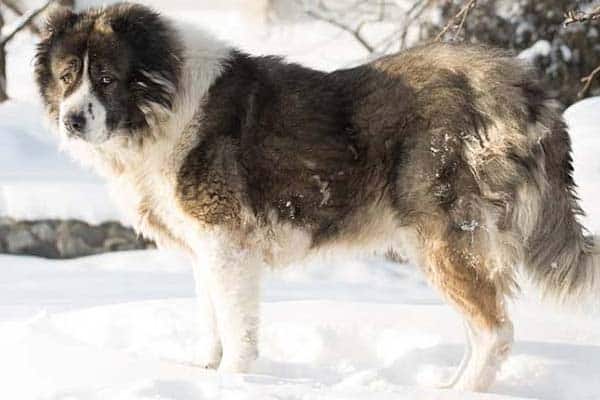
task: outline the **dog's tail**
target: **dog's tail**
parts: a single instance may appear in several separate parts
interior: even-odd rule
[[[541,140],[542,176],[543,181],[533,208],[537,209],[526,246],[525,268],[535,285],[542,289],[544,296],[563,302],[571,303],[587,300],[600,289],[600,237],[589,235],[579,221],[583,213],[575,193],[575,184],[572,178],[572,164],[570,139],[564,122],[558,117],[554,117],[551,126],[551,133]],[[528,207],[528,211],[532,211],[532,207]]]

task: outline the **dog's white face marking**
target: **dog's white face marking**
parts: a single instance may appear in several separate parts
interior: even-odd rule
[[[77,138],[88,142],[97,144],[106,141],[109,137],[106,118],[107,114],[106,109],[93,91],[93,86],[89,75],[88,56],[84,56],[81,78],[78,87],[60,102],[59,113],[59,130],[61,134],[68,138]]]

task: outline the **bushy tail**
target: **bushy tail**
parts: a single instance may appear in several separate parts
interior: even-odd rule
[[[587,299],[594,295],[594,291],[600,287],[600,253],[599,238],[595,236],[588,236],[577,238],[563,237],[559,239],[552,238],[531,250],[526,266],[534,283],[540,288],[545,296],[563,302],[569,302]]]
[[[525,267],[534,283],[542,289],[544,295],[562,302],[577,302],[594,296],[596,289],[600,289],[600,237],[588,235],[578,220],[583,214],[578,202],[572,177],[572,164],[570,140],[564,123],[557,118],[553,123],[553,133],[544,138],[541,143],[543,150],[544,188],[540,193],[537,218],[527,244],[527,253],[525,257]]]

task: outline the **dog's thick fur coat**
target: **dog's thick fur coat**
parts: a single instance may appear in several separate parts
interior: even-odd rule
[[[143,6],[119,5],[77,14],[63,11],[49,19],[49,32],[39,46],[36,67],[37,80],[50,117],[66,148],[106,176],[142,233],[162,245],[180,248],[194,256],[199,299],[214,334],[201,364],[229,371],[247,371],[257,354],[260,276],[264,266],[282,266],[321,251],[400,251],[421,266],[432,283],[466,319],[470,347],[452,385],[479,391],[490,385],[502,360],[508,355],[512,339],[512,327],[503,301],[516,290],[515,273],[520,264],[546,292],[561,298],[577,296],[590,289],[600,275],[599,257],[595,239],[586,236],[577,219],[581,212],[574,194],[569,137],[557,107],[542,89],[529,68],[502,51],[473,46],[434,44],[422,46],[355,68],[326,73],[287,63],[276,57],[252,57],[219,43],[201,32],[175,24]]]

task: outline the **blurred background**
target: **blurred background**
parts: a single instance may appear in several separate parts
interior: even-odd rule
[[[600,93],[600,81],[594,73],[600,65],[600,26],[597,22],[599,2],[590,0],[334,0],[146,0],[143,2],[170,16],[201,26],[215,35],[252,54],[277,54],[311,67],[326,70],[349,67],[427,41],[436,40],[478,42],[509,49],[516,55],[533,63],[547,86],[565,108],[577,101]],[[32,73],[35,45],[47,14],[57,7],[68,7],[77,10],[108,3],[94,0],[0,0],[0,26],[2,33],[0,44],[0,252],[66,258],[114,250],[125,250],[153,246],[126,228],[129,224],[113,205],[104,185],[91,173],[83,170],[56,150],[56,143],[46,127]]]

